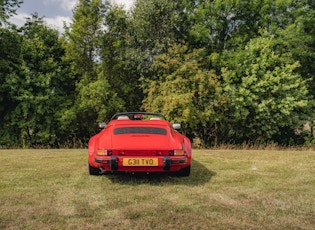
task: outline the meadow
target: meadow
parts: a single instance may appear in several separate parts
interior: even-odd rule
[[[273,150],[194,150],[191,177],[184,178],[167,175],[141,174],[132,174],[97,176],[88,176],[87,163],[87,149],[33,149],[31,150],[0,150],[0,229],[188,229],[314,229],[315,223],[315,151]]]

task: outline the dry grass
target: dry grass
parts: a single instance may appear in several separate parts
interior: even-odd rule
[[[66,150],[0,150],[0,229],[166,229],[170,228],[179,229],[315,229],[315,151],[234,150],[195,150],[191,176],[187,178],[180,178],[163,175],[131,175],[89,176],[87,170],[87,150]]]

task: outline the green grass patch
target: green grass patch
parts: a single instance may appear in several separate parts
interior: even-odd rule
[[[166,229],[170,228],[183,229],[314,229],[315,223],[315,151],[235,150],[194,150],[191,177],[183,178],[166,175],[134,175],[130,174],[101,176],[89,176],[87,168],[87,150],[70,149],[52,150],[0,150],[0,229]]]

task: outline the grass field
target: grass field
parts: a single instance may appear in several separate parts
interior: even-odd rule
[[[191,176],[187,178],[180,178],[164,175],[129,175],[89,176],[87,169],[87,150],[78,149],[66,150],[0,150],[0,229],[190,229],[315,229],[315,151],[219,150],[194,150]]]

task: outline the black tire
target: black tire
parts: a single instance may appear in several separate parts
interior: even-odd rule
[[[191,167],[191,166],[181,169],[178,173],[178,176],[183,177],[188,177],[190,175]]]
[[[89,174],[92,175],[101,175],[101,172],[99,168],[96,168],[92,167],[89,163],[88,167],[89,165]]]

